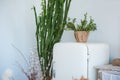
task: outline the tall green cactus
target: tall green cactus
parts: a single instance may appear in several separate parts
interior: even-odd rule
[[[51,80],[52,74],[52,66],[53,52],[53,48],[54,44],[60,41],[63,33],[66,22],[67,17],[71,1],[72,0],[42,0],[42,11],[40,15],[37,15],[36,10],[35,6],[34,8],[33,6],[35,16],[36,26],[36,33],[37,49],[38,53],[41,67],[42,75],[43,76],[42,80]]]

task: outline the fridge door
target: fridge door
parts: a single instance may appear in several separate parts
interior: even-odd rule
[[[88,67],[89,72],[88,70],[89,73],[88,78],[89,76],[89,80],[97,80],[96,78],[97,74],[96,76],[96,71],[95,66],[101,66],[105,64],[108,64],[109,62],[109,46],[106,44],[98,43],[94,44],[96,43],[92,44],[93,43],[89,44],[91,43],[87,44],[88,48],[89,60],[89,69]]]
[[[55,44],[53,51],[53,66],[54,80],[67,80],[80,79],[81,76],[87,77],[87,51],[86,51],[87,49],[85,44],[79,43],[81,44],[77,43],[59,43]]]

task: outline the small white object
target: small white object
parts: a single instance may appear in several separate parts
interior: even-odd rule
[[[13,73],[14,72],[10,69],[7,69],[3,74],[2,79],[4,80],[8,80],[12,77]]]

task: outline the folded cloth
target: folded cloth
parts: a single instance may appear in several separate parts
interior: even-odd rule
[[[96,66],[96,69],[101,70],[105,70],[108,71],[106,70],[111,71],[119,71],[120,73],[120,66],[114,66],[111,64],[107,65],[99,66]]]
[[[102,72],[102,80],[111,80],[111,74],[106,72]]]
[[[111,76],[111,80],[120,80],[120,75],[118,75],[112,74]]]
[[[120,80],[120,73],[119,72],[109,71],[105,72],[107,71],[103,71],[102,74],[102,80]]]

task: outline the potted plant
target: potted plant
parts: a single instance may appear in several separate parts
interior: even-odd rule
[[[42,11],[38,16],[36,10],[36,9],[37,8],[33,7],[35,15],[36,29],[36,36],[37,48],[37,52],[39,56],[40,65],[42,74],[42,79],[40,80],[51,80],[53,72],[52,71],[52,66],[53,52],[53,48],[54,44],[60,41],[67,21],[67,17],[71,1],[72,0],[41,0]]]
[[[88,36],[90,31],[94,31],[98,28],[96,28],[96,23],[95,25],[93,18],[92,20],[91,16],[89,22],[87,19],[87,13],[84,14],[84,18],[85,19],[81,20],[80,24],[75,25],[76,19],[77,18],[72,19],[72,21],[69,17],[68,20],[68,21],[66,25],[68,30],[74,30],[74,32],[75,38],[77,42],[87,42]]]

